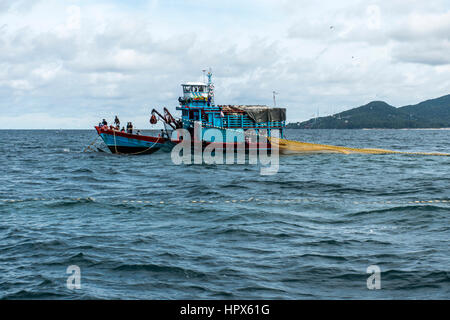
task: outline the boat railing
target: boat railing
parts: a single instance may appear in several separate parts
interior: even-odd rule
[[[224,122],[224,127],[233,128],[280,128],[285,126],[285,121],[273,121],[258,123],[255,122],[247,116],[245,115],[226,115],[223,122]]]

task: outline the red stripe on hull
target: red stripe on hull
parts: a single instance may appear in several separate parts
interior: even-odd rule
[[[167,138],[148,136],[134,134],[130,134],[125,132],[115,130],[111,130],[109,127],[107,128],[95,126],[95,130],[96,129],[98,134],[106,134],[118,136],[135,139],[138,140],[151,142],[156,143],[164,143],[169,140]]]

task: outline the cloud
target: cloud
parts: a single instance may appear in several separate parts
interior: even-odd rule
[[[35,4],[36,5],[39,1],[40,0],[3,0],[1,1],[0,2],[0,14],[4,13],[8,11],[25,12],[31,10]]]
[[[79,30],[81,26],[81,10],[79,6],[72,5],[67,8],[68,17],[67,20],[66,28],[69,30]]]
[[[396,28],[391,34],[394,39],[403,42],[414,42],[431,39],[438,40],[450,40],[450,11],[445,12],[433,13],[413,13],[407,16]]]
[[[448,53],[450,49],[450,11],[445,12],[425,13],[413,13],[401,20],[397,27],[389,33],[394,42],[392,48],[392,57],[395,62],[417,63],[434,66],[450,64],[450,56]]]
[[[202,80],[202,69],[213,67],[217,104],[244,103],[272,104],[272,90],[279,92],[276,103],[287,107],[289,120],[296,121],[307,119],[319,109],[322,115],[383,98],[393,105],[409,104],[449,93],[450,79],[448,66],[450,9],[446,3],[438,0],[407,2],[399,0],[364,2],[349,0],[343,2],[325,1],[319,5],[304,1],[284,0],[279,2],[254,0],[222,2],[214,1],[163,2],[151,1],[126,2],[118,1],[0,1],[0,112],[2,122],[12,128],[27,126],[49,128],[67,127],[90,128],[101,118],[118,115],[142,128],[148,127],[148,115],[152,107],[166,106],[174,112],[182,82]]]
[[[411,43],[396,45],[393,50],[393,57],[395,61],[402,62],[416,63],[434,66],[450,64],[450,41],[445,41],[437,43],[434,43],[430,41],[426,41],[415,44],[411,44]]]

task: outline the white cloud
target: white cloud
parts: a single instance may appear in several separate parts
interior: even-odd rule
[[[217,103],[255,103],[272,104],[272,90],[278,91],[277,104],[287,106],[289,121],[308,119],[319,107],[322,114],[364,104],[374,99],[385,99],[393,105],[410,104],[449,93],[450,83],[449,57],[450,9],[447,3],[437,0],[408,2],[399,0],[363,2],[350,0],[343,2],[327,1],[314,5],[310,2],[289,0],[277,1],[189,1],[170,6],[170,2],[147,1],[131,5],[124,2],[66,1],[41,1],[1,1],[0,11],[0,111],[2,122],[11,127],[35,126],[59,128],[68,126],[90,128],[98,119],[116,114],[133,121],[142,128],[148,127],[148,115],[152,107],[168,106],[172,111],[177,103],[181,81],[202,80],[201,69],[212,66],[215,78]]]
[[[43,81],[48,81],[54,79],[57,75],[60,70],[62,65],[59,63],[55,63],[51,64],[45,65],[40,66],[32,71],[31,73]]]
[[[67,9],[68,16],[67,21],[67,29],[72,30],[76,30],[80,29],[81,25],[81,11],[79,6],[70,5]]]
[[[369,5],[366,10],[367,16],[367,26],[369,30],[379,30],[381,27],[381,11],[379,6],[375,5]]]
[[[1,0],[0,3],[0,15],[1,13],[11,11],[16,12],[25,12],[31,10],[32,8],[39,0]]]
[[[10,88],[22,91],[27,91],[32,89],[34,87],[26,80],[12,80],[5,83],[10,86]]]
[[[401,42],[418,42],[431,39],[435,41],[444,40],[450,40],[450,9],[447,8],[446,12],[423,13],[415,12],[410,14],[404,18],[400,19],[400,23],[397,24],[395,29],[391,30],[391,35],[394,40]]]
[[[450,64],[450,41],[445,41],[436,43],[431,41],[424,41],[417,43],[404,43],[396,45],[393,49],[392,57],[397,61],[404,62],[418,63],[430,65],[434,66],[439,65],[443,65]]]

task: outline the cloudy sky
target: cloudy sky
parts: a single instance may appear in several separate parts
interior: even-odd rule
[[[123,122],[132,121],[140,128],[148,128],[150,108],[165,106],[174,111],[182,82],[202,80],[202,69],[213,68],[217,104],[272,104],[272,90],[278,91],[277,105],[286,107],[289,121],[298,121],[338,112],[376,100],[383,100],[395,106],[411,104],[450,93],[450,0],[330,1],[270,0],[183,0],[148,1],[142,0],[117,1],[97,0],[0,0],[0,128],[90,128],[105,116],[111,120],[117,113]]]

